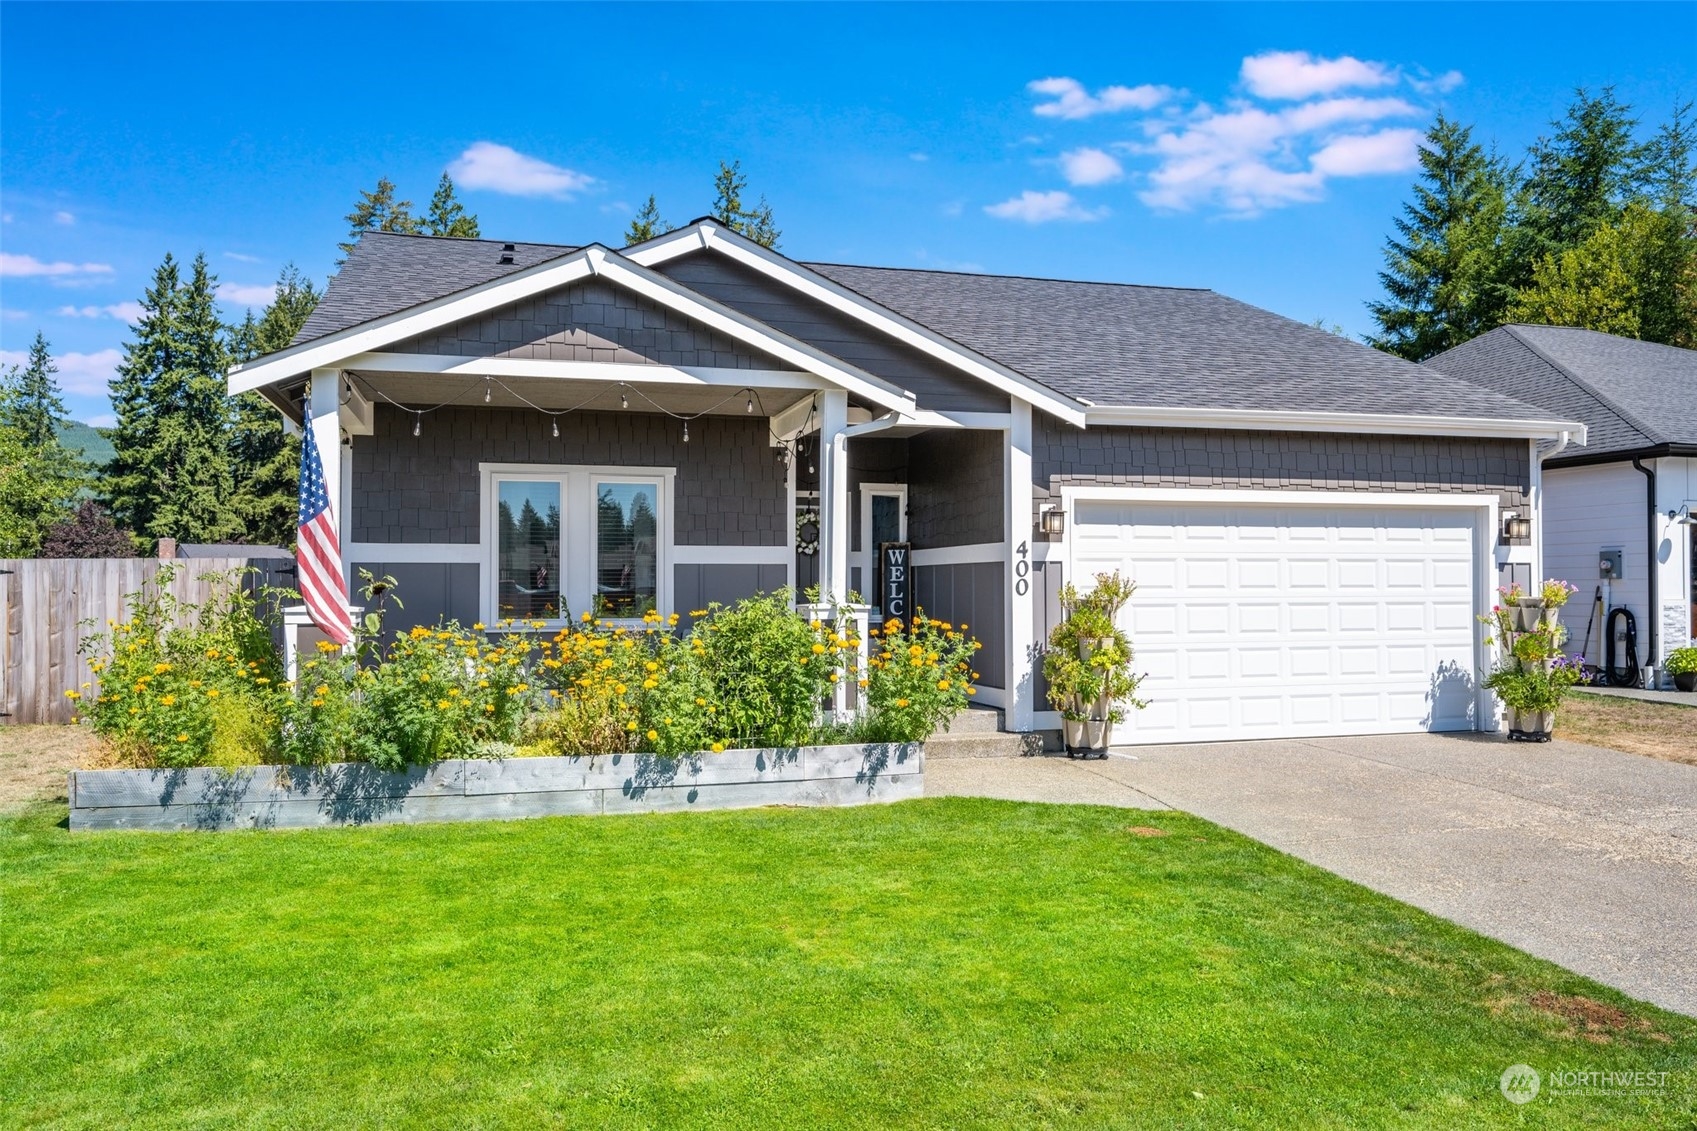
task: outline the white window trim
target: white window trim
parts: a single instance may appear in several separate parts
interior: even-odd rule
[[[564,607],[574,618],[591,609],[593,587],[596,487],[601,482],[653,482],[660,488],[655,503],[658,529],[656,595],[658,613],[667,617],[672,611],[672,576],[674,564],[674,507],[676,468],[670,467],[599,465],[557,465],[509,463],[480,463],[480,560],[482,577],[479,596],[480,618],[485,624],[497,624],[499,554],[495,482],[501,481],[557,482],[561,484],[561,595]],[[544,622],[549,629],[564,626],[566,617]],[[609,623],[638,625],[641,620],[620,618]]]
[[[908,492],[906,484],[861,482],[859,494],[859,540],[861,548],[854,564],[860,568],[863,585],[861,592],[862,599],[873,605],[873,618],[881,620],[880,604],[871,590],[873,581],[876,550],[871,541],[872,523],[871,499],[876,495],[893,496],[899,499],[899,541],[908,541]]]

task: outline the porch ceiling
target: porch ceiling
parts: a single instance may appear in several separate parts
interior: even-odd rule
[[[505,376],[491,379],[461,374],[347,372],[356,387],[376,403],[396,402],[414,409],[443,405],[483,406],[486,389],[489,407],[558,410],[653,412],[662,411],[682,414],[745,415],[750,397],[754,400],[756,415],[773,416],[814,395],[810,390],[761,387],[751,379],[747,395],[736,386],[642,382],[640,367],[627,380],[562,380]]]

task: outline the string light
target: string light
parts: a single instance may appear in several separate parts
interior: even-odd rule
[[[688,421],[687,419],[683,421],[683,432],[682,439],[684,443],[688,443],[690,438],[689,436]]]
[[[414,437],[419,437],[421,433],[422,412],[415,412],[415,421],[412,433]]]
[[[492,395],[492,383],[487,379],[484,392],[484,403],[487,404],[491,403]]]
[[[752,394],[750,394],[747,400],[745,412],[752,414],[754,410],[754,406]]]
[[[629,406],[628,402],[628,398],[625,393],[621,390],[621,409],[628,410]]]
[[[552,434],[553,438],[558,439],[560,435],[557,416],[551,416]]]

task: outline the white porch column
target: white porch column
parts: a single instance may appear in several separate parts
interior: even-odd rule
[[[1008,574],[1004,580],[1004,621],[1007,641],[1006,674],[1007,701],[1005,724],[1010,731],[1025,732],[1035,729],[1034,626],[1033,609],[1035,578],[1032,567],[1031,539],[1034,527],[1032,479],[1032,408],[1030,403],[1014,398],[1011,405],[1010,429],[1005,434],[1004,482],[1005,518]]]
[[[313,435],[323,469],[327,497],[332,501],[333,521],[343,546],[347,545],[350,528],[344,519],[349,495],[345,471],[344,452],[340,441],[341,429],[340,419],[342,375],[339,369],[321,369],[311,372],[309,402]],[[344,554],[344,574],[348,568]]]
[[[822,603],[841,603],[847,600],[848,581],[849,537],[848,463],[846,430],[848,426],[847,391],[829,390],[820,394],[820,420],[818,456],[821,530],[820,547],[820,599]]]

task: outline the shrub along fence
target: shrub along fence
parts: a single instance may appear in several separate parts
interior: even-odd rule
[[[89,658],[79,654],[79,643],[88,635],[126,617],[128,594],[158,587],[161,568],[170,567],[166,591],[185,607],[200,606],[228,589],[236,572],[251,564],[246,558],[216,558],[163,562],[156,559],[0,559],[0,595],[0,723],[68,723],[78,708],[64,693],[92,680]]]

